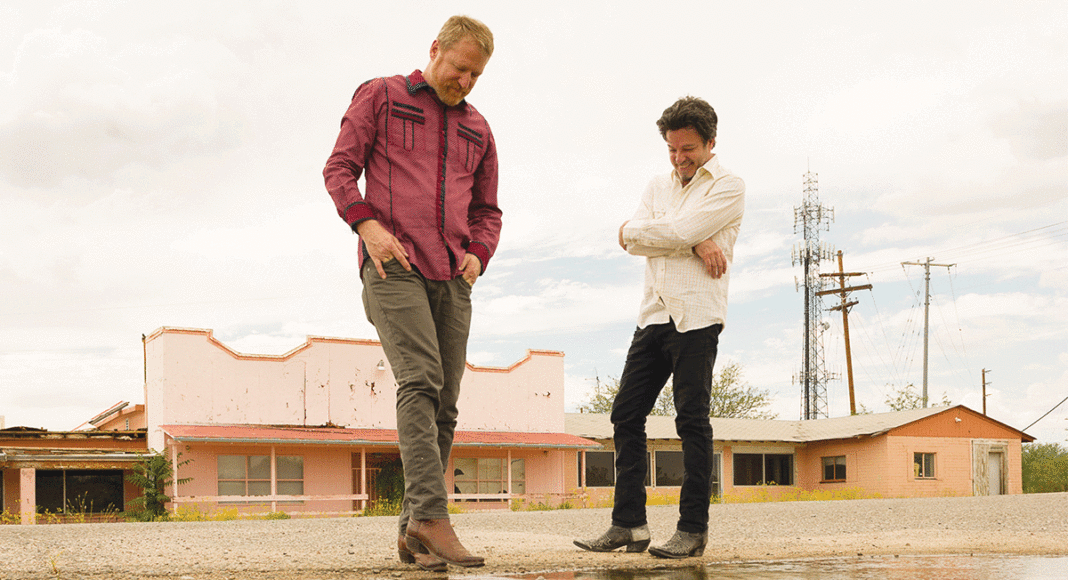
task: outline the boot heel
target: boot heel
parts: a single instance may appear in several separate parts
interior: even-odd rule
[[[647,540],[643,540],[627,544],[625,551],[628,552],[642,552],[646,550],[650,543],[650,539],[645,539]]]
[[[694,550],[691,555],[696,557],[700,557],[704,555],[703,554],[704,548],[702,547]]]
[[[409,564],[415,563],[415,559],[414,556],[407,546],[406,536],[402,534],[398,539],[398,555],[401,562]]]

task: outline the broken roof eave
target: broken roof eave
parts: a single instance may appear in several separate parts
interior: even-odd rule
[[[368,447],[395,448],[399,444],[397,431],[390,429],[361,429],[271,426],[235,425],[162,425],[161,429],[169,440],[184,443],[240,445],[316,446],[340,448]],[[603,448],[600,443],[565,433],[525,433],[482,431],[456,431],[453,447],[490,448],[505,449],[576,450]]]
[[[0,460],[12,463],[23,462],[59,462],[80,461],[93,462],[122,461],[137,462],[142,460],[150,454],[146,452],[133,452],[127,453],[87,454],[41,454],[19,453],[0,453]]]

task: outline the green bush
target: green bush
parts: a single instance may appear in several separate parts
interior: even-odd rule
[[[1037,493],[1060,492],[1068,491],[1068,450],[1056,443],[1029,443],[1023,445],[1022,454],[1022,484],[1024,493]]]
[[[174,470],[170,461],[163,454],[155,453],[146,457],[135,465],[132,473],[126,476],[127,481],[141,489],[144,494],[128,502],[129,517],[139,521],[153,521],[162,519],[167,516],[166,503],[172,499],[166,494],[166,487],[172,483],[181,484],[188,483],[192,478],[185,478],[173,481]],[[191,460],[178,461],[179,467],[188,464]]]

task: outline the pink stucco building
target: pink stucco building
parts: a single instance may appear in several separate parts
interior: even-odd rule
[[[120,509],[139,492],[122,478],[152,450],[167,454],[183,483],[171,492],[174,508],[193,507],[206,512],[228,507],[250,512],[281,511],[306,514],[343,514],[363,510],[376,496],[376,480],[399,462],[395,417],[396,384],[377,340],[313,337],[283,355],[240,354],[214,338],[210,330],[162,328],[145,337],[145,405],[118,403],[69,433],[19,428],[0,430],[0,510],[21,513],[23,523],[34,523],[38,509],[62,509],[81,493]],[[714,419],[714,494],[726,498],[779,494],[794,490],[857,491],[882,498],[1021,493],[1021,444],[1035,440],[1031,436],[961,405],[807,421]],[[564,413],[564,353],[529,350],[526,357],[505,369],[468,365],[463,381],[458,430],[446,476],[452,502],[479,509],[507,507],[512,500],[579,505],[610,505],[614,477],[612,427],[607,415]],[[652,494],[677,498],[683,476],[681,448],[672,417],[650,417],[647,423],[649,458],[648,488]]]
[[[148,447],[170,454],[181,478],[192,478],[173,495],[173,502],[211,508],[222,505],[241,509],[342,514],[364,508],[374,498],[376,473],[398,459],[395,406],[397,385],[378,341],[315,337],[282,356],[239,354],[214,338],[210,330],[162,328],[145,338]],[[597,443],[564,432],[563,353],[551,351],[529,351],[524,359],[504,369],[468,365],[458,405],[460,412],[452,457],[446,471],[451,501],[472,503],[480,507],[501,507],[517,497],[557,503],[574,488],[575,459],[582,450],[600,448]]]

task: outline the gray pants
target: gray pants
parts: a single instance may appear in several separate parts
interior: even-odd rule
[[[381,279],[370,260],[366,260],[362,271],[364,308],[369,320],[375,327],[397,383],[397,426],[405,483],[405,494],[399,523],[400,533],[404,533],[409,517],[419,520],[448,519],[447,496],[444,471],[448,464],[455,431],[460,384],[466,363],[466,350],[471,318],[471,286],[461,277],[446,281],[427,280],[415,270],[407,273],[395,259],[383,264],[387,279]]]

